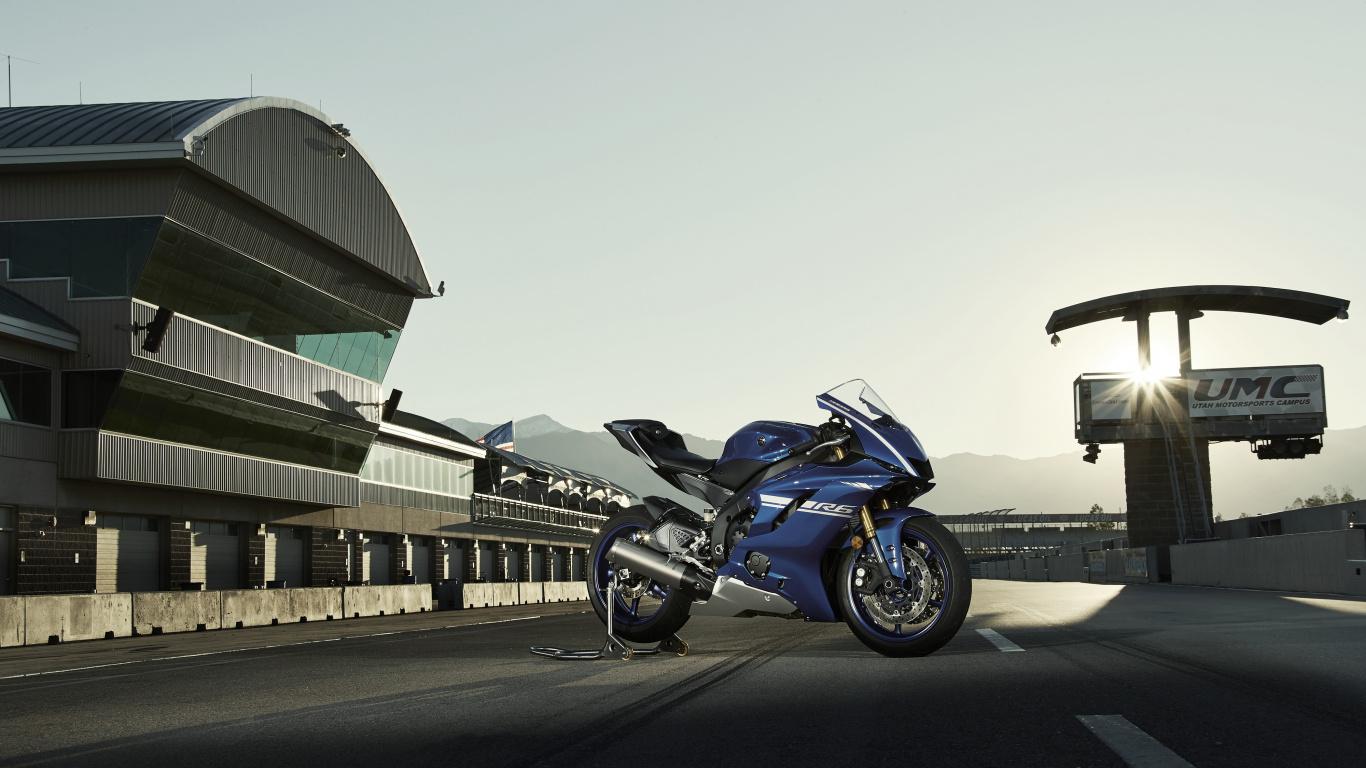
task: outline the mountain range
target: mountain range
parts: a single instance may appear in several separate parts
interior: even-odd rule
[[[1099,503],[1107,512],[1121,511],[1125,499],[1122,447],[1107,445],[1095,466],[1081,461],[1082,451],[1032,459],[962,453],[931,459],[937,486],[918,503],[940,514],[964,514],[1011,507],[1023,512],[1080,513]],[[1321,491],[1324,486],[1351,487],[1359,494],[1366,491],[1366,427],[1329,431],[1325,434],[1323,454],[1298,460],[1258,461],[1243,443],[1218,444],[1211,448],[1212,500],[1215,515],[1227,519],[1279,511],[1295,500]],[[572,429],[543,414],[515,422],[517,451],[530,457],[612,479],[639,495],[666,495],[696,509],[703,505],[662,481],[635,456],[622,449],[607,431],[589,433]],[[684,434],[689,451],[711,458],[719,457],[725,442]],[[495,426],[452,417],[443,423],[477,440]]]

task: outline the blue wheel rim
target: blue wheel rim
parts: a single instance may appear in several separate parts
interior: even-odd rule
[[[928,632],[942,620],[952,598],[952,582],[950,566],[941,549],[927,537],[920,536],[904,527],[901,533],[903,546],[915,547],[933,571],[937,565],[939,577],[942,581],[942,593],[936,596],[932,594],[928,605],[936,609],[934,616],[927,622],[909,627],[899,624],[890,630],[871,615],[864,603],[863,596],[853,589],[853,570],[859,562],[857,558],[851,559],[849,568],[843,575],[842,586],[850,603],[854,607],[854,619],[870,633],[888,642],[908,642],[916,639]]]
[[[650,579],[643,594],[637,597],[625,597],[619,593],[613,607],[613,622],[626,625],[640,625],[656,616],[663,608],[663,603],[669,593],[669,588]],[[631,536],[647,529],[639,523],[623,523],[610,530],[602,540],[599,548],[594,551],[592,564],[593,586],[600,600],[605,606],[611,580],[616,570],[615,566],[606,560],[605,554],[616,539]]]

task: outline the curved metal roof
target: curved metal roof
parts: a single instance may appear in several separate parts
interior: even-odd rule
[[[60,147],[163,142],[179,140],[229,107],[250,100],[240,98],[196,101],[49,106],[0,109],[0,148]]]
[[[199,166],[260,200],[260,195],[243,188],[244,179],[233,177],[245,173],[252,183],[262,182],[252,165],[229,158],[215,171],[212,152],[205,154],[205,144],[199,141],[231,119],[260,110],[286,110],[313,118],[340,147],[359,156],[374,177],[385,204],[391,205],[397,231],[376,233],[376,241],[336,223],[340,220],[332,209],[316,211],[292,186],[286,195],[295,207],[310,214],[301,219],[298,213],[281,212],[397,280],[420,298],[435,295],[401,211],[381,176],[360,147],[328,115],[302,102],[278,97],[257,97],[188,101],[0,108],[0,166],[46,166],[76,162],[133,164],[188,162]],[[248,130],[279,130],[254,126]]]
[[[1349,300],[1293,290],[1254,286],[1198,285],[1144,290],[1096,299],[1056,310],[1046,324],[1045,331],[1049,334],[1098,321],[1136,316],[1140,312],[1174,311],[1183,307],[1189,310],[1241,312],[1280,317],[1322,325],[1347,310]]]

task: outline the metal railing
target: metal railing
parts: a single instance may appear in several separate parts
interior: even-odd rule
[[[472,522],[477,525],[526,530],[532,530],[591,539],[595,535],[607,516],[477,493],[471,497],[471,512]]]

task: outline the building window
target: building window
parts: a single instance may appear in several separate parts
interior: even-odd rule
[[[84,371],[67,371],[62,373],[62,426],[67,429],[98,428],[111,399],[118,385],[122,370],[88,370]]]
[[[360,474],[362,480],[437,494],[468,498],[473,490],[473,460],[449,460],[403,450],[377,442],[371,448]]]
[[[130,531],[147,531],[154,532],[158,530],[158,522],[156,518],[143,517],[98,513],[97,518],[97,527],[107,529]]]
[[[154,305],[166,307],[193,318],[375,382],[382,382],[402,329],[320,291],[299,280],[168,220],[158,235],[135,296]]]
[[[102,428],[107,431],[289,463],[355,474],[359,471],[373,437],[371,433],[131,372],[125,373],[110,406]]]
[[[51,426],[51,371],[45,368],[0,358],[0,420],[14,421],[41,426]]]
[[[196,521],[191,524],[192,533],[223,536],[238,536],[238,525],[234,523],[225,523]]]
[[[9,259],[9,278],[14,279],[67,277],[71,279],[70,295],[74,298],[131,296],[161,222],[161,217],[133,217],[127,218],[10,222],[0,223],[0,259]]]

